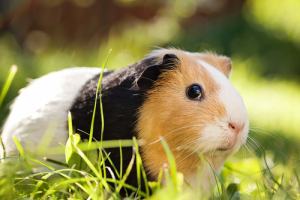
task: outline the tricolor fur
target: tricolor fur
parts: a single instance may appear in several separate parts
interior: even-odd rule
[[[228,80],[231,69],[231,63],[229,58],[211,53],[190,53],[174,49],[162,49],[154,51],[144,59],[126,68],[114,71],[105,72],[102,82],[102,94],[104,118],[104,140],[121,139],[131,139],[134,135],[145,142],[141,149],[143,163],[147,171],[149,180],[156,180],[160,169],[167,163],[167,157],[160,141],[161,136],[166,140],[175,157],[178,170],[183,173],[187,181],[195,187],[199,186],[197,179],[197,166],[201,165],[203,173],[201,184],[207,191],[212,183],[212,174],[206,163],[202,163],[196,151],[202,153],[216,171],[219,172],[228,156],[236,152],[242,144],[246,141],[249,123],[243,100]],[[85,78],[80,78],[85,70],[74,70],[55,72],[52,76],[53,80],[49,80],[49,75],[34,81],[16,100],[11,114],[4,127],[3,134],[4,143],[9,147],[8,155],[12,155],[16,149],[13,145],[12,136],[21,137],[21,143],[29,143],[25,141],[33,141],[33,146],[37,146],[47,128],[47,124],[52,120],[61,121],[54,138],[56,143],[59,141],[65,144],[68,133],[67,128],[67,110],[71,111],[76,132],[80,134],[83,139],[89,136],[78,130],[90,132],[90,124],[93,112],[96,89],[99,77],[99,71],[89,68]],[[186,92],[188,87],[196,83],[202,87],[203,96],[200,101],[194,101],[188,98]],[[99,140],[101,132],[101,119],[99,109],[97,109],[94,131],[95,138]],[[120,166],[119,149],[107,149],[116,167]],[[123,148],[123,166],[127,166],[131,157],[131,148]],[[127,183],[137,186],[135,166],[129,176]],[[29,107],[23,117],[13,118],[22,112],[22,107],[28,103],[35,106]],[[56,91],[49,93],[45,92],[41,97],[36,88]],[[72,79],[71,73],[78,78]],[[53,82],[62,84],[51,84]]]
[[[144,163],[150,174],[157,177],[160,169],[166,162],[167,158],[163,148],[159,141],[161,136],[166,140],[176,160],[178,171],[182,172],[188,179],[197,179],[197,167],[201,162],[199,156],[194,152],[199,151],[209,160],[214,169],[219,172],[228,156],[236,152],[242,144],[246,141],[248,129],[248,119],[246,110],[242,99],[238,93],[226,77],[229,75],[231,68],[230,60],[226,57],[220,57],[212,53],[198,54],[187,53],[179,50],[161,50],[153,53],[150,56],[162,58],[166,54],[174,54],[180,59],[175,64],[172,69],[165,73],[162,73],[159,80],[154,83],[153,89],[148,91],[147,97],[143,105],[139,109],[139,116],[136,128],[139,138],[144,139],[147,143],[142,148],[142,154],[144,159]],[[204,96],[202,101],[191,101],[186,96],[186,88],[194,83],[198,83],[204,88]],[[228,127],[228,122],[232,122],[244,125],[242,130],[237,134],[232,133]],[[218,148],[229,148],[226,152],[218,151]],[[203,185],[208,189],[208,180],[203,181]],[[195,180],[189,180],[193,185],[197,184]]]

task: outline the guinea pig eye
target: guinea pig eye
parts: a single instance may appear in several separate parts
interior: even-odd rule
[[[188,88],[187,89],[187,96],[191,99],[200,99],[202,95],[202,91],[200,86],[196,85],[192,85]]]

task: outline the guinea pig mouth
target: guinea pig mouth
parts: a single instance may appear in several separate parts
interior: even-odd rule
[[[230,149],[231,148],[219,148],[216,150],[221,151],[226,151]]]

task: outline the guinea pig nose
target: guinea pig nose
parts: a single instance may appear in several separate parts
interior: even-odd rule
[[[241,124],[230,122],[229,121],[229,125],[228,125],[230,130],[234,133],[236,133],[236,134],[242,131],[243,129],[245,124]]]

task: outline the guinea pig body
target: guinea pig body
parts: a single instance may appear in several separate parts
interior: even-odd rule
[[[200,186],[197,177],[197,165],[202,167],[201,185],[208,191],[213,182],[212,172],[206,163],[202,163],[197,152],[201,153],[211,165],[215,171],[219,172],[228,156],[236,152],[242,144],[246,141],[249,123],[247,113],[242,99],[228,79],[231,68],[230,60],[226,57],[208,53],[190,53],[173,49],[161,49],[153,52],[142,60],[126,68],[114,71],[105,71],[102,81],[102,97],[104,117],[104,140],[129,139],[135,136],[144,142],[140,149],[148,180],[153,181],[157,179],[159,171],[167,162],[167,157],[160,141],[163,137],[168,144],[175,158],[178,170],[192,186],[196,188]],[[9,155],[13,154],[17,151],[13,144],[13,136],[17,136],[21,143],[27,145],[32,141],[30,146],[37,146],[48,126],[50,120],[59,121],[52,143],[65,143],[68,137],[67,124],[67,111],[70,110],[72,114],[74,129],[84,139],[90,137],[83,132],[89,133],[94,106],[96,90],[99,78],[100,69],[90,68],[84,68],[73,73],[71,69],[55,72],[50,79],[50,74],[38,79],[28,86],[16,100],[11,113],[3,129],[3,140]],[[94,130],[94,136],[98,141],[101,137],[101,117],[99,109],[97,109]],[[120,156],[119,149],[106,149],[117,168],[120,164]],[[132,148],[123,148],[123,166],[127,166],[132,156]],[[127,180],[128,184],[137,186],[136,169],[134,166]],[[29,110],[21,111],[28,102],[34,105]],[[46,90],[55,90],[50,96]],[[64,81],[63,72],[68,79]]]
[[[50,73],[40,78],[33,80],[26,88],[22,89],[21,93],[10,107],[11,111],[3,127],[3,130],[1,135],[3,142],[5,145],[6,156],[18,155],[18,150],[13,139],[16,136],[24,149],[33,153],[42,149],[38,149],[38,147],[49,146],[60,146],[58,142],[65,144],[68,137],[66,126],[67,122],[67,111],[69,110],[82,86],[90,79],[101,72],[101,70],[97,68],[80,67],[76,68],[72,68]],[[48,134],[49,138],[41,145],[41,140],[49,128]],[[53,158],[63,161],[65,160],[63,155],[54,157]],[[3,150],[0,146],[0,156],[3,156]]]

